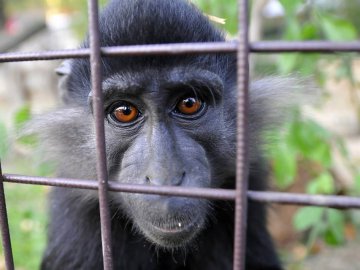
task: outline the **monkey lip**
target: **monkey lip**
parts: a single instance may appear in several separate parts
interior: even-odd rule
[[[191,231],[198,226],[198,220],[196,220],[194,221],[189,223],[179,222],[175,222],[175,223],[170,225],[168,224],[154,225],[153,223],[152,225],[155,230],[165,234],[176,234],[184,232],[188,232]]]
[[[202,222],[200,218],[197,218],[192,221],[184,222],[166,222],[158,224],[151,223],[147,224],[151,226],[151,234],[155,236],[156,234],[158,240],[162,239],[166,242],[165,246],[173,246],[174,244],[178,244],[184,240],[186,243],[186,239],[192,239],[194,235],[198,232],[201,227]],[[172,244],[172,238],[176,242]]]
[[[144,235],[152,242],[161,247],[166,249],[171,248],[175,248],[183,246],[189,243],[197,234],[200,230],[202,221],[200,219],[196,219],[195,221],[187,223],[181,223],[177,222],[177,226],[175,222],[167,222],[156,224],[152,222],[147,221],[142,228]]]

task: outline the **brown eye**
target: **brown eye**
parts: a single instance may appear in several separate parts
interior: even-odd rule
[[[125,102],[122,103],[114,109],[112,114],[115,120],[116,120],[123,123],[128,123],[134,121],[139,116],[139,112],[137,108],[133,105],[129,103]]]
[[[200,111],[201,107],[202,109],[203,102],[199,99],[197,97],[193,97],[189,96],[191,97],[186,97],[181,100],[180,101],[177,105],[176,107],[179,112],[186,115],[191,115],[195,114]]]

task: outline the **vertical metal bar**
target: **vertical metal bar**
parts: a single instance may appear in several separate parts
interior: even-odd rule
[[[104,110],[102,90],[101,85],[102,85],[101,70],[100,36],[99,29],[99,16],[97,0],[88,0],[89,22],[90,55],[91,71],[91,82],[93,94],[93,108],[95,120],[96,147],[97,153],[97,174],[99,185],[99,202],[101,226],[102,245],[104,269],[109,270],[113,269],[111,238],[111,223],[110,212],[108,202],[108,179],[106,159],[105,137],[104,126]]]
[[[247,198],[246,194],[248,186],[248,162],[247,139],[248,127],[247,129],[248,101],[249,67],[248,60],[249,49],[248,34],[248,0],[238,0],[238,36],[237,65],[237,85],[238,89],[237,96],[237,151],[236,174],[236,188],[235,211],[235,225],[234,248],[234,253],[233,270],[241,270],[245,269],[246,232],[247,212]]]
[[[1,160],[0,163],[0,226],[2,239],[2,243],[4,252],[6,269],[9,270],[14,270],[14,266],[12,250],[9,229],[7,214],[6,204],[5,197],[3,181],[4,180],[3,178],[1,164]]]

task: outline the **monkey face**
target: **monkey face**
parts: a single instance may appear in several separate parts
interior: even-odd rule
[[[221,182],[217,177],[215,168],[219,167],[219,160],[224,157],[224,153],[218,150],[214,152],[214,146],[222,142],[222,130],[213,128],[221,119],[223,114],[222,109],[218,105],[222,100],[222,94],[223,85],[222,80],[214,73],[204,70],[186,70],[177,68],[160,71],[146,70],[140,74],[130,74],[120,72],[105,79],[103,83],[106,119],[105,123],[107,150],[110,178],[121,183],[126,183],[156,186],[162,185],[188,187],[219,187]],[[113,198],[120,206],[138,229],[151,241],[163,247],[170,248],[184,246],[203,228],[208,216],[209,202],[204,199],[196,199],[168,196],[118,193],[112,194]]]

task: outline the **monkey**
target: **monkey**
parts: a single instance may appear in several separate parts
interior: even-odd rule
[[[236,53],[215,53],[209,54],[103,57],[101,62],[102,72],[102,88],[104,100],[106,152],[109,180],[121,183],[154,186],[166,185],[171,186],[235,189],[236,139]],[[109,192],[109,204],[111,215],[112,245],[114,266],[115,270],[232,269],[234,228],[234,202],[171,196]],[[62,108],[40,117],[31,124],[32,131],[38,134],[47,159],[55,162],[57,177],[84,179],[96,179],[96,162],[95,135],[91,105],[93,97],[91,87],[89,59],[69,59],[59,68],[61,97],[64,104]],[[128,45],[182,43],[190,42],[225,42],[225,34],[213,25],[203,13],[187,0],[111,0],[99,15],[100,41],[101,47]],[[48,241],[41,264],[41,270],[99,269],[103,267],[98,197],[95,191],[57,187],[52,189],[49,200],[49,210]],[[292,79],[265,78],[251,83],[249,105],[249,190],[266,190],[267,166],[262,153],[262,131],[272,125],[283,112],[282,95],[294,89],[297,82]],[[245,261],[247,270],[281,270],[282,267],[266,225],[266,207],[263,203],[248,200]],[[80,47],[89,48],[89,41],[87,37]],[[274,108],[274,103],[281,103]]]

